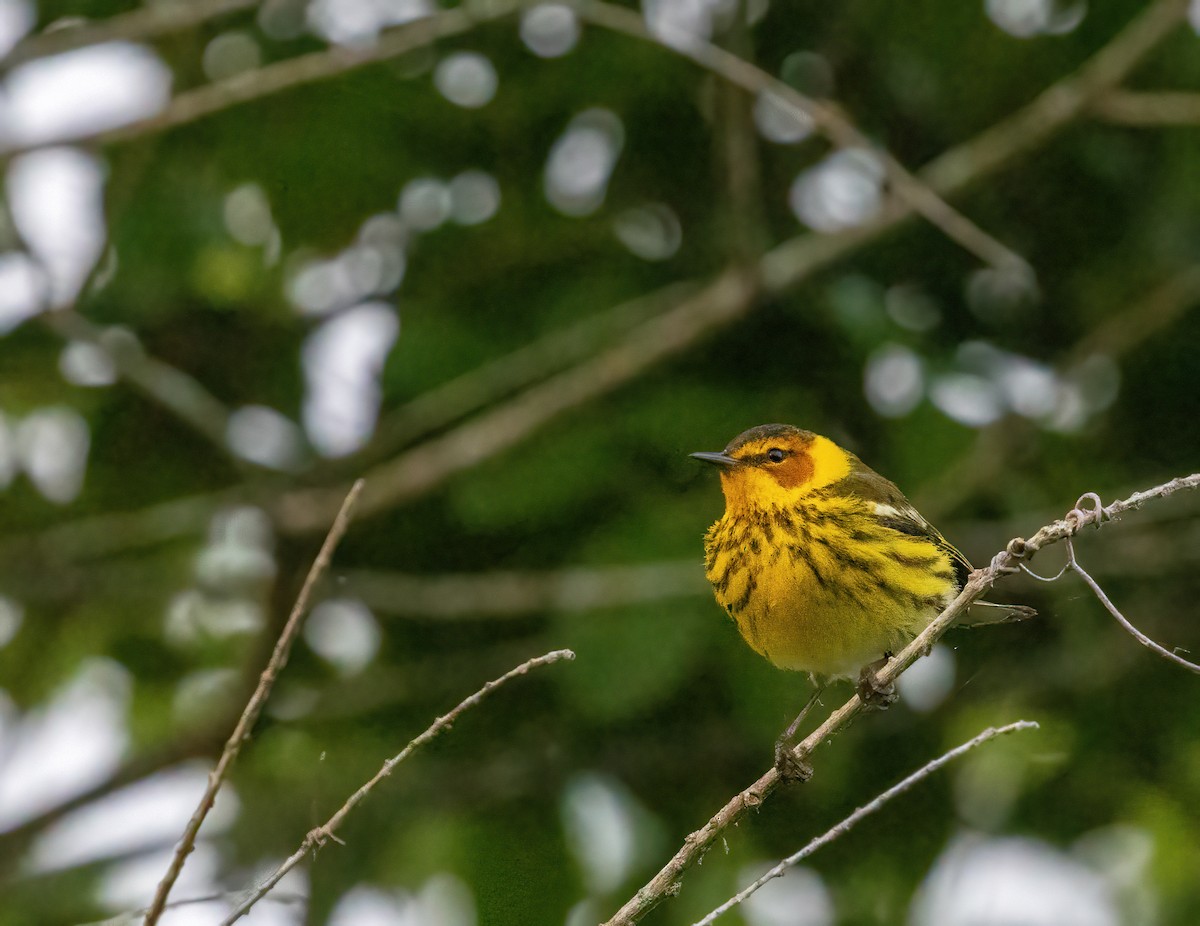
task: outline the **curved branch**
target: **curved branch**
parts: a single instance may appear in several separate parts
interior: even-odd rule
[[[1003,576],[1019,571],[1019,566],[1042,548],[1072,537],[1085,527],[1139,507],[1150,499],[1165,497],[1179,490],[1200,488],[1200,473],[1178,478],[1093,511],[1073,510],[1069,515],[1044,526],[1028,539],[1015,538],[993,558],[989,566],[973,571],[957,598],[910,643],[877,672],[880,686],[889,685],[918,659],[927,654],[954,621],[979,599]],[[607,922],[604,926],[627,926],[637,922],[666,897],[677,892],[686,871],[695,864],[726,829],[734,825],[750,810],[759,806],[782,782],[777,768],[772,768],[755,782],[735,796],[700,829],[689,835],[674,857]],[[856,693],[792,750],[797,763],[804,764],[817,747],[847,727],[865,707]]]

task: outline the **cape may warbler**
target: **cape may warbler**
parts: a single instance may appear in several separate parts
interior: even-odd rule
[[[859,676],[860,670],[902,647],[921,631],[959,592],[971,568],[967,559],[917,512],[896,486],[829,439],[790,425],[767,424],[743,432],[721,452],[691,454],[718,467],[726,503],[725,514],[709,528],[705,539],[706,571],[718,602],[734,620],[748,645],[777,666],[828,679]]]

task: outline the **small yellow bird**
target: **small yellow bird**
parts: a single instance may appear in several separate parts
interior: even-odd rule
[[[719,466],[726,507],[724,515],[710,527],[705,537],[706,573],[718,602],[734,620],[748,645],[777,666],[828,679],[856,677],[861,670],[903,647],[957,596],[972,567],[965,557],[924,519],[893,484],[827,438],[790,425],[767,424],[743,432],[721,452],[691,453],[692,457]]]

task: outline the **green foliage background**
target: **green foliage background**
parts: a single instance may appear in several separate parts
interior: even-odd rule
[[[579,657],[510,685],[390,778],[311,865],[310,923],[323,923],[344,892],[361,883],[415,891],[441,871],[468,884],[481,924],[559,924],[585,898],[577,923],[606,918],[718,807],[767,768],[774,738],[807,697],[807,682],[757,660],[708,596],[700,574],[700,535],[721,509],[716,479],[685,457],[765,421],[790,421],[836,438],[900,485],[976,563],[1065,510],[1086,490],[1111,498],[1195,470],[1200,450],[1196,286],[1184,287],[1161,328],[1149,330],[1161,287],[1194,274],[1200,235],[1200,150],[1195,126],[1130,127],[1084,118],[959,197],[955,206],[1030,261],[1039,295],[1007,312],[973,312],[966,291],[980,263],[928,224],[909,222],[679,353],[423,493],[358,520],[339,551],[327,593],[355,594],[355,575],[401,572],[417,578],[650,564],[694,563],[692,583],[647,603],[434,617],[395,600],[372,600],[382,642],[367,667],[346,676],[299,642],[275,698],[296,709],[267,712],[231,778],[241,812],[219,843],[226,889],[246,887],[257,864],[286,855],[388,756],[483,681],[544,650],[571,646]],[[298,420],[305,391],[299,348],[321,320],[299,315],[285,297],[290,255],[335,255],[414,178],[483,169],[499,181],[501,209],[481,226],[446,225],[408,240],[406,277],[392,296],[402,330],[383,371],[380,436],[347,462],[311,461],[284,475],[238,461],[132,387],[72,387],[59,374],[60,335],[34,320],[0,339],[0,411],[15,418],[47,405],[66,404],[86,417],[92,442],[83,494],[56,507],[20,477],[0,497],[0,590],[22,604],[26,619],[0,655],[0,684],[19,712],[35,711],[96,656],[119,662],[131,677],[129,777],[136,780],[193,756],[211,760],[278,630],[321,537],[278,535],[275,582],[252,591],[268,618],[258,632],[173,644],[163,630],[171,600],[191,587],[215,501],[202,500],[160,540],[134,541],[128,521],[94,520],[222,490],[264,507],[290,487],[338,487],[404,450],[386,435],[413,398],[552,332],[673,282],[708,282],[738,257],[808,233],[787,207],[791,181],[831,153],[819,136],[793,146],[753,139],[752,199],[732,198],[722,144],[745,126],[753,100],[737,93],[731,119],[722,83],[664,48],[587,27],[571,54],[545,61],[529,53],[509,18],[411,55],[221,112],[187,127],[107,147],[106,214],[118,269],[76,306],[94,324],[128,326],[152,355],[189,374],[229,409],[260,403]],[[1118,629],[1076,579],[1045,587],[1014,578],[1000,594],[1038,607],[1036,622],[950,636],[958,679],[947,699],[927,714],[903,706],[865,719],[816,755],[814,780],[780,794],[734,832],[647,922],[687,924],[732,892],[744,867],[786,854],[921,763],[990,724],[1035,718],[1044,730],[998,744],[931,782],[814,859],[842,923],[902,923],[917,886],[952,838],[966,830],[1035,837],[1067,851],[1086,835],[1132,827],[1151,848],[1125,898],[1127,923],[1194,924],[1200,917],[1200,707],[1195,678],[1150,656]],[[774,4],[736,40],[770,74],[801,50],[828,62],[833,97],[869,136],[913,169],[1006,116],[1083,63],[1145,6],[1128,0],[1091,6],[1075,30],[1020,40],[996,27],[980,3],[926,0],[904,3]],[[1067,431],[1009,412],[985,427],[961,425],[924,398],[909,415],[882,418],[864,395],[864,368],[884,344],[915,352],[930,378],[963,368],[966,343],[981,341],[1070,375],[1081,344],[1097,344],[1120,372],[1116,399]],[[1176,496],[1080,542],[1081,557],[1129,616],[1158,641],[1198,650],[1195,499]],[[542,193],[547,154],[574,114],[601,105],[620,117],[625,142],[601,208],[581,219],[556,213]],[[107,862],[33,875],[22,865],[35,831],[0,833],[0,923],[69,923],[105,915],[94,894]],[[625,800],[637,846],[619,878],[596,893],[563,825],[565,793],[596,780]],[[269,61],[321,47],[317,40],[267,41],[244,13],[160,41],[179,91],[204,82],[197,61],[207,42],[228,29],[251,29]],[[497,96],[480,110],[455,107],[433,88],[432,67],[457,48],[485,53],[500,76]],[[683,229],[680,249],[661,262],[635,257],[613,234],[614,217],[650,201],[669,205]],[[282,246],[280,261],[232,240],[221,218],[226,195],[248,181],[266,192]],[[1200,84],[1198,37],[1184,24],[1135,71],[1136,88],[1188,90]],[[885,307],[901,288],[934,306],[940,322],[923,332],[904,328]],[[67,14],[111,17],[128,3],[42,4],[42,25]],[[208,696],[177,705],[180,681],[206,670],[229,670]],[[595,339],[598,351],[625,336],[617,329]]]

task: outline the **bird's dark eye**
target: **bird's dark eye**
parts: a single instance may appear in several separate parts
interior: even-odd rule
[[[776,448],[771,448],[766,455],[768,460],[773,463],[780,463],[784,460],[786,455],[783,450]]]

